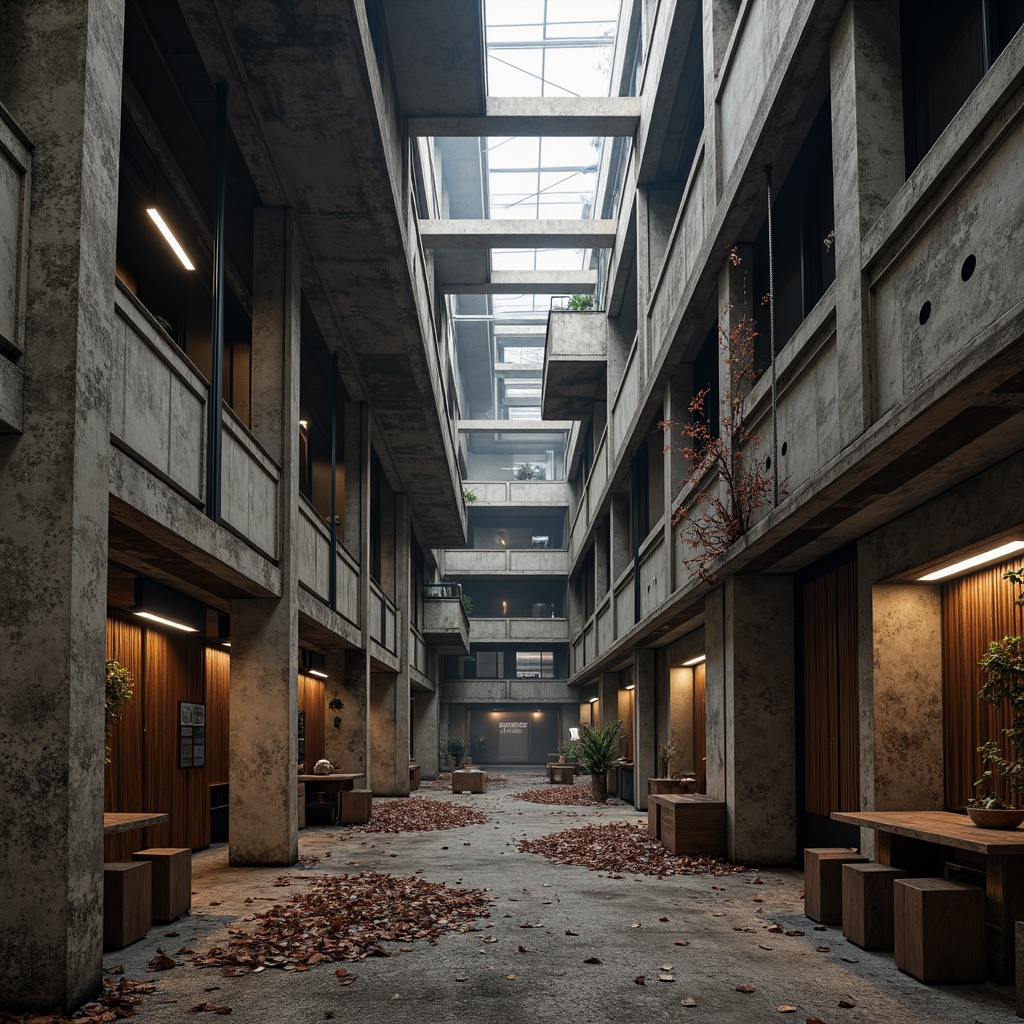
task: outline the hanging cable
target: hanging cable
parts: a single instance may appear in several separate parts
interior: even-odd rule
[[[765,167],[767,187],[767,229],[769,285],[769,335],[771,382],[772,450],[772,461],[774,506],[778,507],[779,497],[777,406],[777,384],[775,338],[775,300],[772,209],[772,181],[771,174],[772,168],[770,164]]]

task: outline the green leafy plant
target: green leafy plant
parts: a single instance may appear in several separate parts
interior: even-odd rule
[[[344,705],[340,698],[334,697],[328,703],[328,708],[334,712],[338,712],[343,709]],[[333,721],[334,728],[340,730],[342,723],[341,715],[335,714]]]
[[[579,762],[580,754],[580,744],[579,740],[568,739],[562,744],[561,751],[563,757],[566,762]]]
[[[466,748],[464,740],[460,737],[456,736],[450,736],[447,742],[447,753],[455,760],[456,768],[461,767],[463,757],[464,757]]]
[[[618,751],[618,737],[623,725],[621,720],[608,722],[597,728],[584,727],[580,732],[578,760],[580,764],[591,776],[591,792],[593,800],[604,801],[607,797],[607,772],[622,763]]]
[[[105,739],[109,738],[113,722],[120,720],[124,704],[134,699],[134,678],[131,672],[114,659],[107,659],[105,664],[106,672],[105,697]],[[110,747],[105,743],[104,749],[105,753],[104,762],[110,763]]]
[[[570,297],[570,299],[565,309],[568,311],[585,311],[594,309],[594,300],[592,295],[575,294]]]
[[[522,462],[515,465],[513,471],[515,479],[519,481],[543,480],[545,476],[544,470],[530,463]]]
[[[463,495],[464,499],[467,503],[471,503],[478,500],[478,495],[472,489],[468,489],[463,491]]]
[[[987,652],[979,663],[986,676],[985,682],[979,692],[979,700],[994,706],[1008,705],[1011,723],[1002,731],[1014,756],[1009,758],[999,742],[991,739],[976,749],[982,756],[983,774],[974,784],[984,790],[968,804],[993,809],[1003,806],[999,797],[990,791],[995,778],[1003,780],[1007,791],[1019,800],[1024,794],[1024,636],[1018,635],[990,641]],[[1012,602],[1019,607],[1024,607],[1024,566],[1018,569],[1005,572],[1001,577],[1017,589]]]
[[[474,759],[481,758],[486,751],[487,745],[487,741],[486,737],[480,736],[472,739],[470,743],[471,755]]]
[[[463,594],[461,597],[461,601],[464,612],[468,616],[472,615],[473,609],[473,600],[469,595]]]

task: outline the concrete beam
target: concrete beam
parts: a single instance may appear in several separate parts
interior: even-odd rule
[[[615,241],[617,220],[474,220],[421,220],[418,225],[423,248],[434,249],[477,249],[555,247],[574,248],[610,248]]]
[[[640,121],[640,99],[635,97],[488,97],[484,116],[411,117],[408,122],[410,136],[465,137],[528,136],[561,137],[596,137],[635,136]]]
[[[565,420],[458,420],[458,429],[460,433],[475,432],[501,433],[520,432],[549,432],[568,431],[572,428],[574,421]]]
[[[466,283],[440,282],[441,291],[450,294],[592,294],[597,288],[597,270],[557,271],[533,271],[491,271],[491,280],[480,283]]]

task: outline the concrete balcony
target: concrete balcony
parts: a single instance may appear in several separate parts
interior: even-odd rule
[[[470,643],[549,643],[554,642],[567,643],[569,639],[568,619],[559,617],[554,618],[538,617],[507,617],[495,618],[473,617],[470,621]]]
[[[444,553],[444,574],[455,576],[480,575],[488,576],[508,574],[526,576],[568,575],[568,553],[564,550],[538,549],[523,549],[519,550],[505,549],[489,550],[471,549],[449,550]]]
[[[545,419],[585,419],[589,415],[602,380],[607,361],[607,317],[603,312],[568,311],[549,313],[542,393],[542,412]]]
[[[438,654],[468,656],[470,625],[462,605],[461,587],[457,584],[434,584],[423,587],[424,604],[422,636]]]
[[[579,704],[579,690],[570,688],[566,680],[475,679],[469,680],[444,680],[442,688],[442,702],[475,704],[520,703],[534,705],[557,704]]]

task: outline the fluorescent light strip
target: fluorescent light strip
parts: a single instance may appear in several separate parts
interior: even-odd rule
[[[946,578],[999,559],[1024,549],[1024,541],[1013,541],[998,547],[955,563],[949,566],[918,578],[922,582],[930,582]]]
[[[691,667],[706,661],[706,655],[703,654],[682,663],[684,667]]]
[[[185,268],[190,271],[196,269],[187,255],[156,208],[147,208],[147,212]]]
[[[329,678],[328,674],[319,670],[315,669],[307,669],[306,671],[308,675],[311,675],[323,679],[327,679]]]
[[[193,633],[199,631],[190,626],[147,612],[134,612],[135,615],[160,624],[186,632]]]
[[[599,698],[595,696],[588,699],[590,704],[597,702]]]
[[[630,684],[625,687],[626,691],[631,691],[635,689],[635,684]]]

